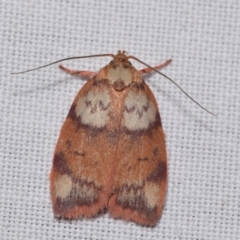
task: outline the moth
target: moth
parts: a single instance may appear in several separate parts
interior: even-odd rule
[[[16,72],[11,74],[19,74],[29,72],[55,64],[65,60],[94,57],[101,57],[105,56],[112,57],[112,61],[98,72],[70,70],[60,65],[60,68],[70,74],[77,74],[84,77],[92,76],[79,91],[72,105],[62,128],[55,150],[50,177],[50,187],[54,216],[63,218],[72,219],[95,216],[100,212],[107,209],[113,217],[136,222],[141,225],[154,226],[157,222],[161,215],[166,197],[167,183],[167,157],[164,133],[156,100],[151,90],[142,78],[142,74],[154,71],[168,79],[196,104],[211,115],[217,116],[205,108],[190,96],[173,80],[158,70],[170,64],[170,59],[154,68],[133,56],[128,56],[125,51],[118,51],[117,55],[111,54],[104,54],[67,58],[59,60],[43,66],[21,72]],[[129,59],[133,59],[148,67],[139,71],[133,67]]]
[[[120,51],[115,55],[111,54],[112,61],[97,73],[71,70],[61,67],[64,70],[72,74],[78,74],[83,76],[93,75],[79,91],[73,102],[67,117],[62,127],[55,151],[50,176],[50,187],[53,210],[55,216],[71,219],[76,219],[84,217],[93,217],[103,210],[107,209],[113,217],[133,221],[139,224],[151,226],[156,224],[162,212],[166,195],[167,183],[167,157],[165,139],[157,103],[153,94],[141,75],[152,71],[151,67],[137,71],[128,60],[134,56],[127,56],[126,51]],[[160,65],[155,68],[160,69],[168,64],[170,60]]]

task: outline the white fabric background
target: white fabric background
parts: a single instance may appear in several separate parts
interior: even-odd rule
[[[31,0],[0,0],[0,7],[0,111],[0,239],[25,239],[70,239],[136,239],[231,240],[240,239],[240,69],[240,5],[238,0],[220,1],[199,0],[195,1],[160,1],[146,0],[132,1],[122,0],[118,1],[76,0],[69,1]],[[95,218],[72,221],[57,220],[53,217],[50,198],[48,176],[51,166],[54,148],[63,122],[74,98],[83,83],[79,78],[68,75],[58,69],[57,65],[23,75],[9,75],[10,72],[24,70],[42,65],[68,56],[108,53],[116,53],[119,49],[124,50],[151,65],[159,64],[171,56],[173,63],[162,71],[177,82],[192,96],[210,111],[218,114],[217,118],[211,116],[188,99],[170,82],[157,74],[152,74],[146,78],[158,101],[166,137],[169,163],[169,181],[167,199],[161,219],[154,228],[142,227],[134,223],[113,219],[106,213]],[[75,69],[96,71],[109,62],[109,58],[98,58],[65,62],[64,65]],[[137,67],[142,69],[142,65],[131,61]]]

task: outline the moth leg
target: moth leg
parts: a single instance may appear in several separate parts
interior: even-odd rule
[[[161,64],[154,67],[152,67],[156,69],[159,70],[165,67],[169,64],[171,63],[172,59],[168,59],[168,60]],[[153,71],[151,68],[145,68],[137,71],[141,74],[149,73]]]
[[[59,68],[68,73],[72,75],[78,75],[82,77],[92,77],[96,75],[98,74],[96,72],[86,71],[85,70],[81,71],[77,70],[69,69],[61,65],[59,65]]]

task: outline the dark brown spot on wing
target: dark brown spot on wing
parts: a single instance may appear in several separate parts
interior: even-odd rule
[[[56,169],[60,174],[64,174],[71,175],[72,172],[71,171],[66,160],[63,152],[59,152],[54,155],[53,164],[53,169]]]
[[[141,161],[147,161],[149,159],[146,157],[142,158],[139,158],[136,160]]]
[[[132,166],[128,166],[127,171],[130,172],[132,171]]]
[[[78,118],[77,117],[75,112],[76,106],[76,104],[73,104],[70,109],[67,117],[73,120],[73,121],[77,121]]]
[[[146,180],[148,181],[157,182],[166,181],[167,177],[167,166],[166,162],[160,161],[159,161],[157,166],[155,170],[148,176]]]
[[[116,129],[117,130],[107,131],[105,132],[107,137],[110,142],[111,143],[115,145],[116,144],[117,144],[118,139],[119,135],[119,131]]]
[[[156,115],[156,119],[154,123],[153,124],[152,123],[153,127],[157,128],[156,127],[162,126],[161,117],[160,119],[160,115],[158,112]]]
[[[68,149],[71,148],[72,144],[70,140],[67,140],[66,142],[66,146]]]
[[[159,150],[156,146],[156,148],[154,148],[153,153],[154,156],[157,156],[159,154]]]
[[[74,155],[77,156],[85,157],[86,154],[82,152],[76,151],[74,151]]]

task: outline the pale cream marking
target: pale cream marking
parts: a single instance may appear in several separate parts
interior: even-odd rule
[[[123,66],[119,66],[115,68],[110,68],[107,76],[111,84],[115,84],[113,83],[119,80],[122,80],[125,84],[125,86],[128,86],[131,82],[132,84],[132,74],[130,69],[128,68],[124,68]]]
[[[90,125],[93,127],[100,128],[105,126],[107,121],[108,113],[108,109],[107,109],[110,103],[110,96],[107,90],[103,91],[96,92],[92,91],[89,91],[86,96],[78,98],[77,104],[75,110],[77,117],[81,116],[81,122],[84,124]]]
[[[56,197],[59,197],[63,199],[67,197],[70,194],[72,187],[73,184],[71,178],[67,175],[65,174],[63,175],[57,179],[57,180],[54,184],[55,187]]]
[[[93,186],[87,186],[87,184],[84,184],[80,186],[78,184],[76,187],[76,194],[82,199],[90,200],[90,202],[93,202],[96,197],[96,193]]]
[[[127,190],[125,187],[123,191],[119,193],[118,198],[119,201],[123,203],[123,202],[127,202],[134,203],[137,197],[138,198],[139,198],[141,194],[141,189],[137,189],[137,191],[132,188],[128,189]]]
[[[129,199],[130,191],[128,191],[125,189],[122,190],[124,191],[121,191],[118,197],[119,201],[124,202]]]
[[[142,94],[138,95],[131,91],[128,95],[125,100],[125,107],[131,112],[128,112],[125,108],[124,113],[125,125],[130,131],[146,129],[148,128],[150,124],[154,122],[156,118],[156,109],[154,105],[151,101],[148,100],[147,96]],[[147,110],[143,109],[147,107]]]
[[[149,207],[150,208],[154,208],[158,203],[160,199],[159,192],[159,186],[153,183],[146,183],[144,187],[144,191],[146,200],[147,200],[147,204]]]

